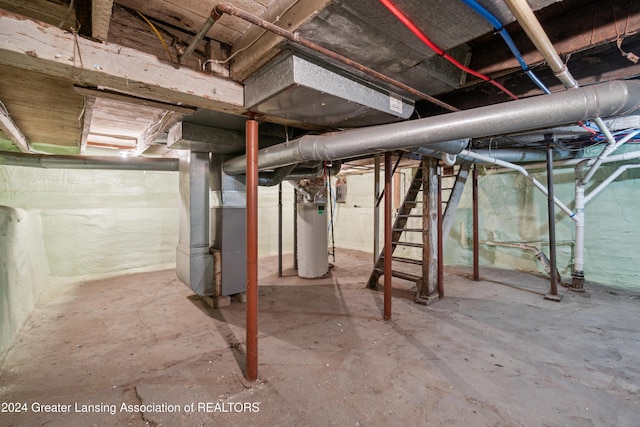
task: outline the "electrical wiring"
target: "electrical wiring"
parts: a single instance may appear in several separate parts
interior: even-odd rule
[[[544,85],[528,66],[512,38],[500,20],[497,18],[488,10],[474,0],[462,0],[463,2],[493,26],[503,39],[525,73],[544,93],[549,94],[552,92]]]
[[[140,12],[136,11],[149,26],[156,35],[162,44],[164,48],[164,49],[168,55],[171,63],[175,62],[171,53],[164,39],[158,30],[152,22],[144,15]]]
[[[59,24],[58,26],[60,29],[69,18],[74,8],[74,0],[71,0],[69,6],[65,15]]]
[[[398,9],[396,5],[389,0],[380,0],[381,3],[404,25],[425,44],[438,55],[442,57],[461,70],[491,84],[514,100],[519,98],[499,83],[491,78],[468,67],[462,64],[448,54],[427,37],[403,12]]]
[[[626,137],[631,134],[634,136],[625,142],[630,142],[635,143],[640,142],[640,137],[636,139],[639,129],[628,129],[626,130],[619,131],[613,133],[614,138],[618,139],[622,139]],[[604,135],[598,134],[592,138],[592,140],[600,143],[600,144],[607,141],[607,139]]]
[[[202,70],[205,70],[206,65],[210,63],[220,64],[224,64],[232,60],[235,56],[244,51],[248,49],[261,39],[260,38],[268,31],[265,29],[252,41],[250,43],[234,52],[224,60],[209,59],[203,62],[201,66]],[[301,0],[297,0],[291,4],[281,12],[279,14],[272,23],[275,24],[280,21],[281,17],[283,16]]]

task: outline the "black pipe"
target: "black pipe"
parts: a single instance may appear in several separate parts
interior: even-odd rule
[[[330,212],[331,230],[332,246],[332,256],[334,264],[335,262],[335,243],[334,224],[333,219],[334,221],[333,213],[334,215],[334,208],[332,195],[331,182],[331,168],[327,169],[328,188],[328,192]]]
[[[282,263],[283,243],[282,232],[283,234],[282,225],[282,219],[283,215],[282,204],[282,182],[278,186],[278,276],[282,278]]]
[[[394,175],[399,165],[404,153],[399,151],[399,155],[393,168],[391,173]],[[375,207],[378,207],[385,193],[386,187],[385,187],[379,195],[375,205]]]
[[[548,222],[550,254],[550,294],[554,296],[558,296],[557,287],[557,271],[556,248],[555,217],[554,189],[553,176],[553,149],[550,143],[547,146],[547,176],[548,198]]]
[[[472,193],[473,227],[472,225],[473,231],[473,277],[474,281],[480,281],[479,264],[479,225],[478,192],[478,165],[475,163],[472,176]]]

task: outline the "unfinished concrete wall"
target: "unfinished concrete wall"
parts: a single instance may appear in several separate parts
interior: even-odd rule
[[[0,204],[27,210],[31,216],[37,216],[42,224],[42,238],[47,259],[48,273],[54,277],[77,279],[91,278],[131,270],[172,265],[175,261],[175,251],[178,223],[177,219],[178,179],[177,173],[164,172],[82,170],[53,170],[4,166],[0,168]]]
[[[258,226],[259,240],[258,245],[259,256],[274,255],[278,253],[278,186],[271,187],[259,187],[258,196],[258,203],[259,207],[258,216]],[[293,253],[293,206],[294,200],[293,195],[294,189],[288,182],[282,182],[283,226],[283,253]]]
[[[0,206],[0,360],[4,353],[11,345],[20,327],[28,317],[35,305],[39,294],[43,290],[45,283],[44,279],[46,268],[42,242],[35,238],[33,231],[39,229],[37,222],[32,221],[27,211],[5,206]]]
[[[637,259],[636,252],[640,247],[640,217],[636,214],[640,208],[640,200],[636,196],[640,175],[639,170],[626,172],[586,206],[585,276],[587,280],[618,287],[640,290],[640,271],[633,259]],[[546,197],[520,175],[515,173],[481,175],[479,180],[480,238],[482,242],[524,242],[539,246],[548,254],[548,239]],[[445,263],[471,265],[471,246],[472,226],[471,187],[467,186],[445,250]],[[484,243],[480,245],[480,264],[485,265],[544,274],[542,268],[535,260],[530,252],[512,248],[492,246]],[[556,229],[558,244],[558,269],[564,281],[570,281],[573,259],[574,223],[563,213],[556,209]],[[555,170],[555,195],[569,206],[573,207],[574,195],[574,173],[572,167]],[[616,165],[607,165],[600,169],[587,189],[587,193],[616,169]],[[546,173],[538,172],[533,174],[540,182],[546,182]]]
[[[174,267],[178,233],[178,174],[171,172],[106,171],[98,170],[54,170],[5,166],[0,166],[0,249],[0,356],[32,309],[39,293],[48,285],[74,282],[130,272]]]

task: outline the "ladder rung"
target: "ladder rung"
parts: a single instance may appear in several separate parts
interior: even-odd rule
[[[395,277],[410,281],[416,281],[421,280],[421,276],[419,276],[399,271],[392,270],[391,274],[394,278]],[[378,268],[374,269],[379,273],[384,274],[384,269]]]
[[[395,245],[411,247],[422,248],[423,246],[423,244],[419,243],[407,242],[393,241],[392,243]]]
[[[395,277],[410,281],[412,281],[416,282],[421,279],[421,276],[419,276],[403,272],[397,271],[393,271],[392,269],[392,276]]]
[[[423,215],[413,214],[399,214],[398,217],[407,218],[422,218]]]
[[[394,256],[393,258],[392,256],[392,261],[395,261],[403,263],[419,265],[422,265],[422,260],[415,259],[402,257],[398,257]]]
[[[395,231],[408,232],[420,232],[424,231],[422,229],[412,228],[395,228],[391,231],[397,232]]]

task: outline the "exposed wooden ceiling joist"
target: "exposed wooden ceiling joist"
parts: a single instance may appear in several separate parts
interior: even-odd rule
[[[597,2],[577,9],[569,13],[545,21],[543,25],[558,52],[562,55],[583,51],[598,46],[638,33],[640,29],[640,3],[627,0],[614,0],[606,2]],[[519,64],[500,37],[496,35],[495,40],[473,49],[472,68],[489,75],[494,75],[510,69],[518,68]],[[527,64],[531,65],[543,62],[543,58],[535,48],[523,31],[511,34],[516,44],[520,49]]]
[[[79,136],[82,128],[79,119],[83,109],[83,97],[73,91],[71,81],[25,70],[13,68],[7,65],[0,65],[0,97],[11,114],[12,118],[33,146],[37,144],[51,144],[61,146],[79,148]],[[2,27],[0,23],[0,32]]]
[[[68,5],[59,4],[46,0],[32,0],[26,1],[4,0],[0,0],[0,8],[11,12],[30,17],[49,24],[54,25],[69,31],[72,27],[76,27],[76,18],[74,9]]]
[[[107,40],[113,4],[113,0],[93,0],[92,5],[92,37],[98,40],[105,41]]]
[[[82,118],[83,122],[83,126],[80,141],[80,154],[83,155],[85,154],[87,145],[90,128],[95,104],[96,98],[92,96],[85,96],[83,116]]]
[[[10,117],[9,112],[5,109],[3,104],[0,101],[0,130],[11,139],[22,152],[29,152],[30,150],[29,143],[23,133]]]
[[[242,86],[229,80],[205,74],[186,68],[176,68],[173,64],[162,62],[156,57],[120,46],[94,42],[63,31],[58,28],[28,19],[12,13],[0,10],[0,63],[57,77],[69,79],[78,84],[90,86],[101,86],[129,93],[143,98],[159,100],[164,102],[187,105],[238,114],[243,112],[243,90]]]
[[[231,64],[231,75],[234,80],[243,81],[273,58],[279,52],[277,48],[284,42],[282,38],[255,26],[248,29],[242,37],[233,46],[232,55],[243,48],[245,50],[236,56]],[[313,0],[297,1],[292,5],[291,0],[277,0],[261,18],[280,26],[288,31],[294,31],[310,20],[326,7],[331,4],[331,0]],[[238,18],[227,16],[226,19],[244,22]]]

